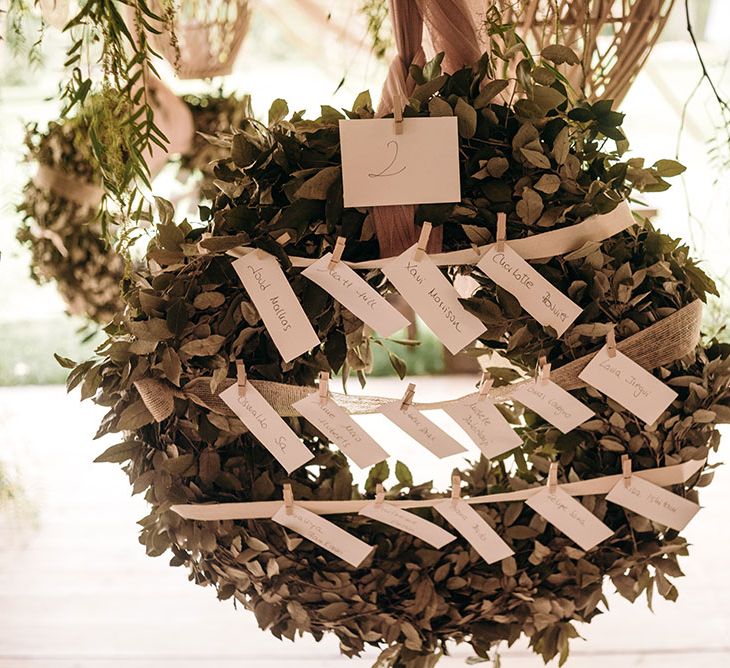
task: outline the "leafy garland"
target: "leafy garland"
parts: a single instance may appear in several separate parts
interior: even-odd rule
[[[19,210],[24,214],[24,220],[17,232],[17,239],[31,251],[31,277],[38,282],[55,282],[71,314],[83,316],[98,323],[107,323],[123,310],[122,289],[120,285],[126,273],[124,258],[103,239],[97,202],[79,203],[64,195],[61,189],[49,187],[32,179],[25,186]],[[52,122],[44,133],[35,125],[29,126],[26,138],[29,161],[74,177],[81,184],[101,186],[103,179],[88,137],[91,111],[60,122]],[[247,98],[217,95],[190,96],[184,98],[192,113],[196,132],[190,149],[176,160],[181,179],[193,178],[198,190],[210,194],[214,190],[210,181],[210,165],[223,154],[221,148],[206,141],[205,137],[228,131],[240,125],[250,112]],[[97,98],[92,98],[92,108]]]
[[[136,493],[144,493],[152,509],[141,521],[141,540],[153,557],[172,550],[171,566],[187,565],[196,584],[214,584],[221,599],[233,598],[254,613],[261,627],[293,641],[297,633],[337,634],[343,654],[356,655],[368,644],[384,647],[378,666],[432,667],[448,640],[469,642],[478,656],[486,659],[500,641],[513,642],[525,633],[533,650],[547,660],[559,654],[563,663],[576,626],[599,614],[606,578],[630,601],[642,594],[675,599],[678,591],[668,578],[682,576],[677,557],[688,552],[683,536],[606,502],[603,497],[584,497],[581,502],[616,533],[586,554],[522,503],[496,504],[476,509],[514,549],[515,556],[488,567],[462,539],[439,551],[406,534],[356,516],[337,517],[338,525],[379,548],[358,570],[269,521],[185,522],[168,508],[175,503],[281,499],[282,483],[291,482],[296,499],[372,498],[376,483],[389,477],[387,462],[371,468],[364,492],[354,485],[346,458],[304,421],[287,419],[316,457],[311,465],[288,476],[236,419],[219,413],[185,388],[193,379],[209,379],[213,391],[235,373],[235,360],[243,359],[250,377],[311,386],[319,370],[366,376],[370,344],[393,345],[367,336],[362,324],[291,266],[287,256],[321,257],[340,235],[348,238],[345,260],[377,258],[378,245],[366,211],[343,208],[337,121],[344,116],[328,106],[314,122],[275,101],[267,129],[252,120],[229,140],[230,156],[216,163],[214,174],[221,192],[200,224],[173,224],[171,208],[160,201],[157,234],[147,250],[148,267],[130,280],[124,325],[110,330],[96,358],[71,367],[68,384],[109,409],[98,434],[125,432],[124,441],[108,449],[97,461],[122,462]],[[497,97],[516,84],[492,79],[493,63],[487,58],[450,76],[441,74],[438,59],[410,72],[418,83],[405,116],[457,115],[459,122],[463,202],[456,205],[418,206],[417,218],[443,225],[446,250],[493,239],[497,211],[508,215],[508,239],[575,224],[594,213],[608,211],[634,191],[665,189],[664,177],[682,169],[671,161],[645,167],[640,159],[623,159],[622,117],[606,102],[572,104],[557,67],[565,51],[552,49],[540,62],[522,53],[517,101],[508,104]],[[492,371],[499,385],[515,379],[542,351],[554,365],[596,351],[604,342],[596,322],[616,321],[620,339],[715,289],[680,244],[644,223],[604,242],[538,265],[539,271],[586,310],[576,325],[558,342],[524,313],[515,301],[472,268],[451,267],[446,274],[471,273],[480,286],[465,304],[489,324],[479,354],[495,350],[517,365],[514,371]],[[529,411],[504,407],[526,445],[491,461],[481,458],[461,474],[468,496],[545,484],[549,461],[559,461],[565,479],[587,479],[621,472],[620,454],[630,454],[635,470],[703,458],[720,443],[714,424],[730,418],[730,349],[713,341],[657,372],[680,395],[654,426],[646,426],[627,411],[589,388],[575,393],[597,416],[566,436]],[[283,363],[238,280],[226,250],[248,244],[276,253],[324,345],[290,363]],[[173,415],[156,424],[133,384],[151,377],[180,388]],[[433,498],[432,482],[414,482],[406,465],[398,461],[389,498]],[[694,500],[713,475],[707,471],[673,490]],[[362,94],[347,117],[372,118],[369,96]],[[384,295],[391,289],[378,270],[364,277]],[[512,58],[520,50],[492,50],[495,58]],[[419,512],[435,523],[443,523],[430,509]],[[291,238],[283,247],[276,240],[285,230]]]

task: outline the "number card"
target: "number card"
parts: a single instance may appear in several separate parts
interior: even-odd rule
[[[382,271],[401,295],[452,354],[456,354],[472,342],[487,329],[484,324],[475,316],[466,311],[459,301],[457,291],[427,254],[423,255],[420,261],[416,261],[417,243],[394,258],[383,267]]]
[[[272,520],[306,538],[357,568],[376,548],[350,534],[328,520],[300,506],[295,503],[288,511],[284,504],[273,516]]]
[[[523,308],[542,325],[552,327],[560,337],[580,314],[582,309],[545,279],[542,275],[511,248],[507,243],[502,251],[498,251],[495,244],[489,248],[477,265],[489,278],[516,297]]]
[[[539,381],[526,382],[519,385],[512,397],[538,414],[563,433],[567,433],[574,429],[594,415],[593,411],[555,383],[549,380],[545,382]]]
[[[515,554],[509,546],[485,520],[468,504],[460,499],[454,500],[448,499],[434,506],[434,507],[474,548],[489,565]]]
[[[380,503],[374,502],[367,505],[359,511],[359,515],[364,516],[388,525],[415,536],[439,549],[455,539],[455,536],[432,522],[426,520],[415,514],[386,502]]]
[[[250,382],[247,382],[243,396],[239,396],[236,383],[220,393],[220,397],[239,418],[250,431],[290,474],[315,456],[310,451]]]
[[[608,346],[603,346],[579,375],[579,378],[605,394],[648,424],[653,424],[678,395],[674,391],[629,357],[617,350],[614,357],[609,356]]]
[[[465,431],[487,458],[492,458],[522,445],[522,440],[493,403],[487,398],[482,399],[470,397],[456,403],[445,406],[443,410],[457,422]]]
[[[261,250],[256,250],[236,260],[232,264],[253,303],[257,309],[285,363],[321,344],[301,305],[297,299],[276,257]]]
[[[302,274],[317,284],[366,324],[382,336],[387,337],[409,325],[408,320],[350,267],[343,262],[338,262],[330,272],[329,267],[333,253],[328,253],[304,270]]]
[[[395,134],[395,123],[393,119],[343,120],[339,122],[342,164],[344,204],[347,208],[386,205],[461,202],[458,144],[458,123],[456,117],[433,117],[428,118],[407,118],[402,121],[402,134]]]
[[[388,453],[353,420],[350,414],[328,397],[326,401],[322,402],[318,393],[313,393],[292,405],[305,418],[316,427],[343,452],[361,468],[366,468],[388,458]]]
[[[608,501],[615,503],[648,519],[678,531],[683,530],[699,510],[700,506],[636,475],[632,475],[629,479],[621,479],[612,489],[606,497]]]

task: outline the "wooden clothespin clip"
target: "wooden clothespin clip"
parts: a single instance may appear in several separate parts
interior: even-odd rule
[[[493,380],[488,372],[484,371],[482,374],[479,388],[478,397],[479,401],[487,399],[489,391],[493,385]]]
[[[496,248],[497,252],[504,252],[505,243],[506,239],[506,214],[502,212],[497,214]]]
[[[247,385],[247,376],[244,364],[241,360],[237,360],[236,363],[237,378],[238,396],[241,397],[245,396],[246,389]]]
[[[623,480],[626,487],[629,487],[632,474],[632,463],[629,455],[624,454],[621,458]]]
[[[397,136],[403,133],[403,101],[400,93],[396,92],[393,96],[394,127],[394,131]]]
[[[461,479],[459,473],[453,473],[452,476],[451,499],[454,505],[460,500],[461,496]]]
[[[328,266],[328,271],[332,272],[340,261],[343,253],[346,241],[345,237],[338,236],[333,250],[331,259]]]
[[[550,378],[551,364],[547,363],[546,356],[540,356],[538,363],[538,371],[536,380],[543,384],[547,384]]]
[[[410,383],[407,388],[402,400],[401,406],[401,410],[406,410],[412,403],[415,392],[415,383]]]
[[[276,242],[283,246],[291,240],[291,237],[288,232],[284,232],[283,234],[276,238]]]
[[[283,485],[283,497],[287,515],[291,515],[293,511],[294,499],[291,484],[287,483]]]
[[[616,356],[616,352],[615,325],[611,324],[606,336],[606,340],[607,350],[609,358],[613,358]]]
[[[319,373],[319,394],[320,404],[326,404],[329,398],[329,373],[323,371]]]
[[[548,475],[548,488],[551,493],[554,492],[557,487],[558,462],[551,462],[550,465]]]
[[[415,262],[420,262],[423,258],[426,252],[427,247],[432,228],[432,224],[429,222],[423,222],[417,245],[416,251],[413,258]]]
[[[375,503],[379,506],[384,503],[385,495],[385,491],[382,483],[377,483],[376,488]]]

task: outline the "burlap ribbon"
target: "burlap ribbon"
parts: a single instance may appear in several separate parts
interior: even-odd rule
[[[667,365],[693,352],[699,340],[702,311],[702,301],[696,300],[667,317],[618,343],[616,348],[648,370]],[[217,388],[212,388],[209,376],[190,380],[181,390],[166,382],[152,378],[136,381],[135,385],[143,401],[157,422],[161,422],[173,413],[175,396],[187,399],[215,413],[230,417],[236,416],[217,395],[234,383],[234,379],[226,379]],[[250,380],[254,386],[282,417],[294,417],[300,415],[293,409],[292,405],[312,392],[315,388],[290,385],[270,381]],[[382,406],[397,399],[374,396],[353,396],[331,392],[333,400],[353,415],[377,413]],[[591,353],[551,371],[550,379],[566,390],[572,390],[587,386],[578,376],[596,354]],[[519,385],[533,381],[525,380],[518,383],[492,388],[488,397],[495,402],[507,401]],[[474,395],[435,402],[413,404],[417,409],[426,410],[442,408]]]
[[[67,173],[40,163],[32,182],[40,189],[50,191],[56,195],[81,206],[85,206],[91,209],[98,207],[104,195],[104,190],[99,186],[80,179]]]

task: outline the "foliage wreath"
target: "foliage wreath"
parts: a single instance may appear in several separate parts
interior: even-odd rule
[[[27,159],[36,163],[51,176],[45,181],[35,176],[26,184],[19,209],[25,217],[17,232],[17,239],[31,251],[30,276],[38,283],[54,281],[71,314],[84,316],[98,323],[110,322],[124,307],[120,286],[125,274],[124,260],[103,238],[99,217],[98,205],[101,195],[101,174],[91,149],[88,130],[89,114],[95,113],[93,99],[90,111],[61,122],[51,122],[44,133],[35,125],[29,127],[26,135]],[[203,195],[212,191],[206,174],[210,164],[222,155],[220,149],[203,138],[208,135],[214,135],[239,125],[248,113],[248,101],[234,96],[211,95],[199,96],[187,95],[184,99],[192,113],[195,133],[190,150],[176,158],[181,179],[193,175],[197,181],[203,173],[202,182],[196,185]]]
[[[320,370],[365,376],[371,344],[393,345],[368,336],[361,323],[290,265],[289,255],[320,258],[340,235],[347,237],[346,261],[377,258],[379,248],[366,211],[343,208],[337,121],[344,116],[327,106],[316,121],[305,120],[278,99],[270,109],[268,129],[252,120],[227,139],[231,152],[213,170],[221,191],[199,225],[173,223],[171,208],[161,203],[157,234],[148,247],[148,268],[131,281],[124,325],[111,329],[96,358],[73,367],[67,384],[109,409],[98,433],[126,432],[125,439],[96,460],[122,463],[136,494],[144,492],[152,510],[141,522],[141,540],[152,557],[172,550],[171,566],[188,566],[193,582],[215,586],[221,599],[232,598],[254,612],[261,627],[280,637],[337,635],[343,654],[356,655],[367,645],[384,647],[378,666],[432,666],[450,641],[469,641],[478,657],[486,657],[500,641],[515,642],[523,633],[542,658],[567,657],[569,640],[578,635],[573,622],[588,622],[599,613],[606,577],[631,601],[643,593],[673,599],[678,593],[668,578],[682,575],[677,557],[687,553],[687,543],[679,533],[605,502],[604,497],[584,497],[581,502],[615,531],[611,538],[585,553],[523,503],[491,504],[476,509],[514,549],[515,555],[489,567],[461,538],[438,551],[409,535],[357,516],[338,516],[336,523],[378,548],[358,570],[268,520],[188,522],[170,510],[172,504],[280,499],[282,483],[291,482],[297,499],[344,499],[368,497],[390,473],[385,462],[370,469],[364,492],[355,485],[346,458],[302,419],[286,419],[316,456],[311,465],[288,476],[233,415],[221,411],[190,390],[190,381],[208,379],[213,393],[235,374],[235,361],[242,358],[250,378],[311,386]],[[495,79],[489,58],[448,76],[440,73],[438,59],[410,72],[417,82],[406,116],[455,114],[459,118],[462,203],[417,207],[416,218],[443,225],[446,250],[493,239],[496,212],[507,212],[509,239],[578,223],[594,213],[609,211],[634,190],[663,189],[681,166],[665,161],[645,169],[640,159],[622,160],[621,116],[605,101],[572,104],[555,66],[565,53],[553,51],[521,68],[522,97],[512,105],[496,99],[508,84]],[[577,323],[558,342],[472,267],[449,267],[446,275],[472,274],[479,286],[465,304],[489,325],[479,352],[497,351],[514,365],[512,370],[493,371],[499,385],[526,374],[541,351],[556,365],[597,350],[603,343],[601,323],[616,322],[619,340],[715,289],[680,244],[644,223],[579,251],[538,264],[539,271],[585,309]],[[461,473],[468,496],[544,484],[550,460],[558,460],[565,479],[587,479],[620,472],[620,454],[629,454],[636,469],[700,459],[719,446],[715,424],[729,417],[730,350],[714,340],[655,372],[680,394],[654,426],[646,426],[623,408],[590,389],[576,392],[597,416],[565,436],[534,415],[515,406],[502,406],[526,445],[491,461],[482,458]],[[232,269],[228,250],[244,244],[276,253],[323,343],[320,349],[284,364]],[[152,378],[176,390],[173,414],[157,423],[134,384]],[[416,483],[405,465],[398,461],[388,498],[432,498],[440,495],[429,482]],[[707,470],[672,490],[694,500],[713,475]],[[373,117],[368,95],[362,94],[347,117]],[[383,294],[391,290],[379,270],[364,275]],[[440,517],[429,509],[417,511],[440,525]],[[617,140],[618,151],[607,151],[607,139]],[[276,241],[285,230],[290,238],[283,247]]]

